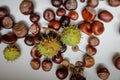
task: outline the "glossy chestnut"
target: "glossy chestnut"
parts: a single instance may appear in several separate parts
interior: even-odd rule
[[[30,16],[30,21],[34,23],[36,23],[40,20],[40,16],[36,13],[32,13]]]
[[[62,4],[62,0],[51,0],[51,4],[55,7],[60,7]]]
[[[38,59],[32,59],[30,63],[30,64],[32,68],[32,69],[37,70],[40,68],[40,60]]]
[[[120,56],[118,56],[114,58],[114,64],[117,69],[120,70]]]
[[[29,30],[32,34],[37,35],[35,34],[39,34],[40,30],[40,25],[38,23],[34,23],[30,26]]]
[[[73,10],[68,13],[68,17],[72,20],[77,20],[79,18],[79,14],[75,11]]]
[[[59,16],[64,16],[66,14],[66,10],[63,8],[58,8],[56,12],[56,15]]]
[[[94,36],[90,36],[88,40],[88,43],[89,45],[94,47],[99,45],[100,43],[100,39],[99,41],[98,37]]]
[[[61,54],[59,52],[58,54],[52,57],[52,61],[57,64],[60,64],[63,60],[63,58]]]
[[[67,16],[63,16],[60,18],[60,22],[61,26],[66,27],[64,26],[68,26],[70,22],[70,18]]]
[[[95,55],[97,53],[97,49],[95,47],[88,45],[87,45],[86,49],[86,53],[91,56]]]
[[[53,20],[49,22],[48,27],[52,28],[56,30],[59,30],[61,26],[60,22],[56,20]]]
[[[113,7],[117,7],[120,6],[120,0],[108,0],[108,4]]]

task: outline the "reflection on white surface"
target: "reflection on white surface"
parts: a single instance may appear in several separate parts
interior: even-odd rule
[[[103,1],[100,1],[99,5],[96,9],[96,11],[99,11],[101,9],[105,9],[109,11],[113,14],[114,18],[110,23],[104,23],[105,27],[105,31],[102,35],[98,36],[100,40],[100,44],[97,48],[98,53],[94,56],[95,60],[95,66],[89,69],[85,69],[85,75],[87,78],[87,80],[99,80],[99,79],[96,74],[96,66],[97,68],[98,64],[102,64],[106,66],[109,70],[110,72],[110,76],[108,80],[120,80],[120,75],[119,77],[120,71],[118,70],[113,66],[112,59],[115,54],[118,53],[120,54],[120,36],[119,32],[120,22],[120,7],[111,7],[107,4],[106,0]],[[11,62],[9,62],[4,59],[3,52],[4,49],[7,45],[3,43],[0,44],[0,80],[58,80],[58,79],[55,74],[56,68],[58,65],[55,64],[50,72],[44,72],[41,67],[40,70],[35,70],[31,69],[30,64],[29,64],[31,59],[32,59],[30,55],[30,51],[32,47],[28,46],[24,44],[23,39],[19,39],[17,42],[20,46],[22,54],[18,60]],[[29,16],[26,16],[20,13],[19,8],[19,4],[20,4],[22,0],[0,0],[0,6],[8,6],[10,11],[10,14],[14,17],[15,21],[16,22],[17,22],[22,20],[26,22],[28,26],[32,25],[29,19]],[[56,8],[52,7],[50,0],[31,0],[34,2],[35,8],[35,12],[36,12],[40,13],[41,17],[40,21],[38,22],[42,25],[40,26],[47,26],[48,23],[43,19],[42,14],[45,9],[49,7],[50,8],[52,8],[55,12]],[[80,60],[82,60],[82,56],[83,54],[79,52],[74,53],[69,46],[65,54],[64,52],[64,57],[65,57],[69,58],[72,63],[75,63],[75,61]],[[83,37],[80,44],[79,45],[82,50],[85,50],[85,47],[87,43],[87,38],[88,36],[84,34],[82,34],[82,38]],[[82,20],[81,12],[82,8],[86,5],[84,3],[80,3],[79,0],[77,1],[79,2],[78,5],[79,6],[77,9],[78,13],[80,14],[78,22]],[[4,34],[5,33],[11,30],[7,30],[3,29],[0,33]],[[69,77],[64,80],[69,80]],[[57,17],[58,19],[60,18],[58,17]],[[95,19],[98,20],[98,18]],[[74,23],[73,21],[72,23]]]

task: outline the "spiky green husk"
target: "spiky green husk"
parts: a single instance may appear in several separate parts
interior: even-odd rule
[[[9,61],[13,61],[19,58],[17,57],[20,57],[20,53],[21,54],[19,49],[14,45],[8,45],[4,50],[4,58]]]
[[[43,38],[37,46],[39,52],[43,55],[47,57],[51,57],[55,55],[57,55],[57,54],[60,49],[60,43],[55,37],[54,39],[51,35],[51,37]]]
[[[62,33],[62,35],[61,39],[63,43],[69,45],[70,46],[74,46],[78,44],[80,42],[81,36],[80,30],[77,29],[77,26],[70,25],[66,27],[65,27]]]

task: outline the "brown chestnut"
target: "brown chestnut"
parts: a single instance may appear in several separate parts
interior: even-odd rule
[[[111,14],[110,12],[106,10],[102,10],[98,15],[98,18],[103,21],[106,22],[110,22],[113,18],[112,12]]]
[[[116,56],[118,57],[115,57],[114,62],[115,67],[119,70],[120,70],[120,56]]]
[[[60,7],[62,4],[62,0],[51,0],[51,4],[55,7]]]
[[[58,64],[60,64],[63,60],[63,58],[61,54],[59,52],[58,54],[52,57],[52,61]]]
[[[95,9],[89,6],[85,7],[82,11],[82,15],[83,19],[87,22],[91,22],[95,19],[96,15],[96,13]]]
[[[68,59],[63,59],[63,62],[62,60],[61,65],[67,68],[70,66],[70,63]]]
[[[70,18],[67,16],[65,15],[60,18],[60,23],[63,28],[64,25],[64,27],[69,25],[70,21]]]
[[[87,5],[94,8],[98,6],[99,2],[99,0],[88,0],[87,3]]]
[[[15,24],[12,29],[13,33],[19,38],[26,36],[28,32],[28,29],[25,23],[23,22],[19,22]]]
[[[31,33],[35,35],[39,33],[40,31],[40,25],[38,23],[34,23],[30,26],[29,30]]]
[[[107,80],[109,78],[110,74],[109,70],[107,68],[103,67],[101,68],[99,68],[97,72],[98,77],[103,80]]]
[[[117,7],[120,6],[120,0],[108,0],[108,4],[113,7]]]
[[[102,22],[98,21],[94,21],[91,25],[92,29],[92,32],[96,35],[101,35],[104,31],[104,24]]]
[[[0,19],[1,19],[8,15],[9,13],[8,9],[5,7],[0,7]]]
[[[56,20],[51,20],[48,25],[48,27],[52,28],[56,30],[59,30],[61,26],[60,22]]]
[[[32,68],[32,69],[37,70],[40,68],[40,60],[38,59],[32,59],[30,63],[30,64]]]
[[[77,20],[79,17],[78,13],[75,11],[73,10],[68,13],[68,18],[69,16],[71,20]]]
[[[59,16],[64,16],[66,14],[66,10],[63,8],[58,8],[56,12],[56,15]]]
[[[97,53],[97,49],[95,47],[88,45],[87,45],[86,49],[86,53],[91,56],[95,55]]]
[[[67,49],[67,47],[65,43],[64,45],[61,41],[61,46],[59,52],[60,53],[64,53]]]
[[[30,21],[34,23],[37,23],[39,21],[40,17],[37,13],[32,13],[30,16]]]
[[[33,35],[27,34],[29,35],[25,36],[24,40],[25,44],[29,46],[33,46],[34,44],[33,39]]]
[[[28,15],[32,13],[33,11],[34,6],[33,5],[32,1],[28,0],[23,0],[20,5],[20,9],[21,13],[25,14],[23,15]]]
[[[94,47],[99,45],[100,41],[98,38],[99,37],[94,36],[90,36],[88,41],[89,45]]]

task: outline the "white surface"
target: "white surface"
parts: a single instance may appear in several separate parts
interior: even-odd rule
[[[114,18],[111,23],[104,23],[105,27],[105,31],[102,35],[98,36],[100,40],[100,44],[101,45],[97,46],[97,53],[94,57],[96,62],[95,63],[94,67],[93,67],[89,69],[85,69],[85,75],[87,78],[87,80],[101,80],[97,77],[96,73],[96,69],[99,64],[103,64],[104,65],[108,68],[110,72],[110,76],[108,80],[120,80],[120,70],[117,70],[113,65],[112,60],[113,56],[117,53],[120,54],[120,35],[119,31],[120,25],[120,7],[116,7],[116,8],[108,6],[107,2],[106,1],[108,0],[101,1],[103,0],[101,0],[99,5],[96,9],[96,11],[99,11],[101,9],[105,9],[109,11],[113,14]],[[11,62],[9,62],[4,59],[3,52],[4,49],[7,45],[3,43],[0,44],[0,80],[58,80],[58,79],[55,74],[56,68],[58,65],[55,64],[50,72],[44,72],[41,67],[40,70],[33,70],[30,66],[30,60],[32,59],[30,55],[30,51],[32,47],[28,46],[24,44],[23,39],[19,39],[16,43],[20,45],[21,50],[22,54],[18,60]],[[26,22],[29,27],[31,24],[30,19],[29,21],[29,16],[26,16],[20,13],[19,8],[19,4],[20,4],[22,0],[0,0],[0,6],[8,6],[10,10],[10,14],[14,17],[16,23],[17,22],[21,20],[22,20]],[[43,19],[42,15],[44,10],[49,7],[49,8],[53,8],[51,9],[55,10],[57,9],[51,6],[53,5],[50,5],[50,0],[33,0],[35,8],[35,12],[36,12],[40,13],[41,17],[40,21],[41,26],[47,26],[48,23]],[[75,63],[75,61],[80,60],[82,60],[82,56],[83,54],[79,52],[76,53],[72,52],[71,48],[69,46],[67,50],[63,55],[68,58],[72,62],[70,63]],[[88,36],[84,34],[82,34],[82,37],[81,42],[79,45],[82,50],[85,50],[85,47],[87,43],[87,40]],[[79,14],[79,20],[76,22],[78,22],[82,20],[81,13],[82,8],[85,6],[85,3],[81,3],[79,2],[77,10]],[[3,29],[0,33],[4,34],[11,30],[10,29],[8,30]],[[69,80],[69,75],[68,77],[64,80]],[[96,19],[98,19],[97,16]],[[58,16],[57,18],[59,19]],[[73,21],[72,23],[74,23]],[[43,60],[43,57],[42,58]]]

